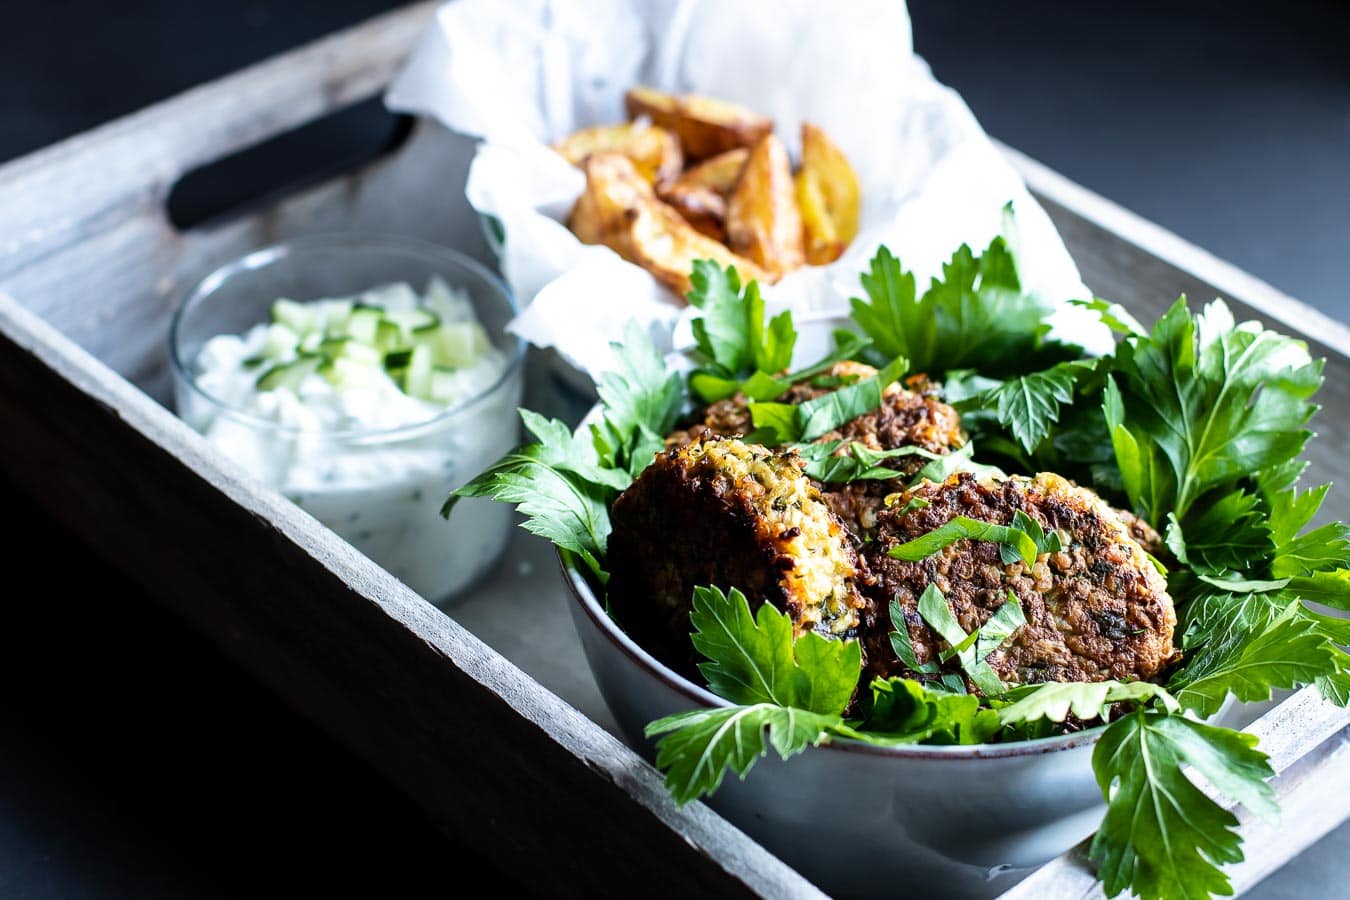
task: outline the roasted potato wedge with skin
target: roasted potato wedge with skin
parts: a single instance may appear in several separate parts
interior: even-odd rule
[[[603,151],[589,155],[582,166],[587,178],[586,187],[569,217],[568,226],[583,243],[608,245],[626,259],[633,259],[629,231],[636,209],[656,201],[651,188],[626,156],[617,152]]]
[[[725,197],[734,189],[750,155],[750,148],[738,148],[718,155],[688,169],[674,181],[675,185],[706,188]]]
[[[659,200],[628,158],[619,153],[602,152],[592,154],[585,162],[587,184],[569,219],[569,226],[582,242],[608,246],[622,257],[643,267],[683,298],[689,287],[689,275],[695,259],[713,259],[723,266],[735,265],[744,279],[756,278],[768,280],[765,273],[721,244],[699,233],[672,208]]]
[[[660,199],[672,207],[693,227],[706,236],[723,243],[727,240],[724,224],[726,216],[726,201],[723,195],[705,187],[684,185],[678,182],[665,186],[658,186],[657,192]]]
[[[797,203],[797,194],[786,149],[774,135],[768,134],[754,147],[728,202],[726,228],[731,249],[745,256],[777,278],[801,266],[804,262],[802,220]]]
[[[809,123],[802,123],[802,165],[796,179],[796,192],[802,220],[805,258],[812,265],[828,264],[838,258],[857,234],[860,212],[860,190],[855,172],[843,153],[820,128]]]
[[[553,145],[554,149],[574,165],[581,167],[592,154],[599,152],[618,152],[630,159],[639,173],[649,183],[673,179],[679,176],[683,167],[683,154],[676,136],[668,130],[644,123],[627,123],[618,125],[590,127],[577,131]]]
[[[750,261],[736,254],[720,243],[698,232],[672,208],[657,200],[639,211],[633,221],[629,235],[634,261],[677,294],[682,302],[690,288],[690,276],[695,260],[711,259],[721,266],[735,266],[743,283],[753,279],[770,283],[777,279]]]
[[[689,169],[671,183],[657,185],[657,196],[681,213],[698,231],[725,243],[726,198],[735,186],[749,156],[749,149],[739,148],[719,155]]]
[[[669,130],[676,135],[686,156],[692,160],[701,160],[740,147],[750,147],[773,130],[773,121],[735,103],[692,94],[675,95],[640,86],[629,90],[625,96],[625,106],[629,117],[647,116],[655,125]]]

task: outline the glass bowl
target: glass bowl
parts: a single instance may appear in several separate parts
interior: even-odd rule
[[[481,577],[498,557],[510,533],[511,519],[507,505],[470,498],[449,522],[438,513],[449,493],[505,454],[517,443],[525,343],[504,329],[517,310],[507,285],[481,265],[454,250],[410,239],[352,234],[307,236],[255,251],[214,271],[189,292],[171,322],[170,349],[177,413],[206,439],[256,477],[283,494],[430,601],[444,604]],[[243,334],[258,323],[269,322],[272,303],[281,297],[301,302],[354,296],[381,285],[404,281],[420,292],[435,275],[467,296],[478,319],[507,364],[501,377],[482,391],[421,420],[392,427],[321,430],[315,425],[280,424],[212,394],[199,383],[201,347],[214,336]]]

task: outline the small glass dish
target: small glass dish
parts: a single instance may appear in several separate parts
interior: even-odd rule
[[[411,239],[353,234],[305,236],[255,251],[214,271],[188,293],[171,324],[170,348],[177,413],[218,449],[301,507],[427,599],[444,604],[481,577],[500,554],[512,527],[508,505],[473,498],[448,522],[438,512],[449,494],[517,444],[525,343],[505,330],[517,310],[507,285],[481,265],[454,250]],[[199,382],[201,349],[218,335],[242,335],[255,325],[269,321],[273,302],[283,297],[299,302],[353,297],[384,284],[406,282],[421,292],[435,276],[465,294],[493,346],[506,360],[502,374],[489,387],[425,418],[393,427],[332,429],[281,423],[214,395]]]

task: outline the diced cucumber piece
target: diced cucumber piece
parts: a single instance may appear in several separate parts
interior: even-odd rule
[[[354,305],[351,300],[330,300],[323,303],[324,323],[325,334],[330,337],[337,337],[346,334],[346,326]]]
[[[273,303],[271,313],[273,322],[286,326],[298,335],[302,335],[318,328],[318,315],[308,305],[285,299],[279,299]]]
[[[475,322],[444,323],[439,330],[436,363],[440,365],[458,368],[470,366],[484,353],[489,349],[490,343],[482,327]]]
[[[337,357],[327,364],[323,373],[330,383],[339,389],[360,388],[365,387],[376,388],[387,381],[383,369],[346,357]]]
[[[438,275],[432,277],[428,282],[423,302],[426,307],[439,316],[442,322],[460,322],[474,320],[474,315],[472,305],[462,292],[454,291],[443,278]]]
[[[426,400],[430,397],[432,378],[434,371],[433,355],[429,347],[423,346],[413,347],[403,378],[403,390],[411,396]]]
[[[354,340],[365,344],[374,346],[381,321],[381,312],[375,308],[357,307],[348,316],[346,324],[346,334]]]
[[[342,347],[338,356],[356,363],[377,369],[382,366],[383,358],[379,351],[369,345],[349,340]]]
[[[433,331],[440,326],[440,319],[436,314],[425,308],[417,308],[407,311],[385,311],[383,320],[397,326],[406,339],[411,339],[411,335]]]
[[[407,311],[415,309],[418,303],[417,294],[407,282],[399,282],[384,285],[364,292],[360,298],[362,302],[379,307],[386,311]]]
[[[367,292],[358,299],[318,300],[306,303],[284,299],[276,301],[262,348],[243,363],[262,372],[255,382],[260,392],[285,387],[297,390],[308,375],[318,373],[336,387],[388,387],[390,379],[409,396],[444,404],[454,403],[465,390],[464,372],[456,371],[472,366],[491,346],[488,336],[473,316],[472,306],[461,292],[454,291],[438,276],[429,282],[423,305],[407,284],[390,284]]]
[[[411,349],[401,349],[386,353],[383,358],[383,364],[385,368],[390,370],[407,368],[411,359],[412,353]]]
[[[259,391],[269,391],[284,387],[295,391],[306,377],[317,372],[324,358],[317,354],[302,356],[293,361],[272,366],[257,379],[256,386]]]
[[[408,342],[404,340],[402,329],[396,324],[392,322],[381,320],[378,325],[374,346],[382,353],[388,353],[408,346]]]
[[[275,358],[289,356],[294,353],[299,341],[299,335],[287,326],[280,324],[273,324],[268,326],[263,345],[257,356],[264,358]]]

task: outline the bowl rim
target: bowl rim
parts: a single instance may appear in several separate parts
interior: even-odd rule
[[[180,331],[186,312],[217,289],[227,279],[242,272],[263,268],[293,253],[352,246],[404,253],[425,258],[435,257],[461,272],[438,272],[453,288],[464,283],[464,274],[477,279],[506,304],[512,319],[521,312],[516,296],[501,277],[462,251],[424,239],[386,233],[351,231],[328,231],[301,235],[265,245],[219,265],[185,291],[169,323],[169,361],[174,375],[187,389],[219,411],[260,430],[291,436],[317,436],[323,439],[389,441],[403,440],[434,429],[485,401],[503,389],[521,372],[527,351],[527,341],[517,334],[500,376],[482,390],[419,421],[378,428],[361,427],[311,431],[262,417],[225,401],[202,388],[192,370],[192,363],[183,358]],[[324,298],[310,298],[302,303]]]
[[[816,745],[816,749],[894,758],[950,760],[1029,757],[1094,745],[1108,726],[1100,725],[1069,734],[995,744],[941,745],[910,744],[890,746],[877,746],[846,738],[831,737],[829,741]],[[662,683],[694,703],[705,708],[728,707],[734,705],[671,669],[639,645],[609,616],[572,556],[554,547],[568,590],[584,613],[612,645],[632,662]],[[845,311],[818,310],[802,316],[793,316],[798,325],[819,325],[852,321]],[[677,367],[688,366],[687,348],[667,354],[667,361]],[[578,429],[585,428],[599,417],[600,405],[597,401],[580,421]]]

